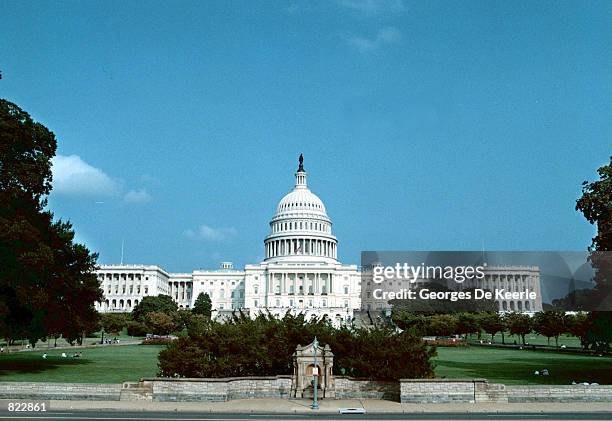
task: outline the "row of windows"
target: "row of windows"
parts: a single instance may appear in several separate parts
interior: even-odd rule
[[[314,308],[314,303],[313,299],[309,299],[306,305],[310,308]],[[304,300],[298,300],[298,308],[304,308]],[[275,303],[275,307],[281,307],[281,300],[276,298]],[[289,307],[294,307],[295,303],[294,299],[289,299]],[[349,300],[344,300],[343,304],[344,308],[349,308]],[[321,302],[321,307],[327,307],[327,300],[323,299]],[[259,300],[254,300],[254,307],[259,307]]]
[[[320,204],[307,202],[289,202],[291,203],[286,203],[280,206],[280,210],[292,210],[290,209],[301,207],[305,207],[311,209],[323,210],[323,208]]]
[[[282,223],[278,222],[273,224],[272,229],[273,233],[291,230],[305,230],[318,231],[328,233],[332,231],[329,226],[325,224],[317,222],[307,221],[295,222],[286,222]]]
[[[119,294],[120,292],[125,295],[129,290],[129,295],[134,294],[135,290],[137,295],[141,293],[141,288],[139,284],[135,289],[134,286],[130,286],[128,290],[124,284],[121,289],[116,285],[115,284],[114,290],[114,294]],[[113,290],[112,286],[108,286],[107,289],[107,294],[111,294]],[[144,295],[148,295],[148,286],[144,286]]]
[[[141,274],[123,273],[105,273],[107,274],[102,273],[97,275],[99,280],[105,280],[103,279],[110,280],[139,280],[143,279]],[[145,280],[147,280],[150,278],[147,276],[145,276]]]

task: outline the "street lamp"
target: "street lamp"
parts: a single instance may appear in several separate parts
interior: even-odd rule
[[[320,408],[317,401],[318,387],[318,377],[319,373],[318,372],[317,359],[316,355],[318,347],[318,341],[315,335],[313,343],[314,353],[314,357],[313,378],[314,376],[313,383],[314,387],[313,402],[311,406],[311,409],[315,410]]]

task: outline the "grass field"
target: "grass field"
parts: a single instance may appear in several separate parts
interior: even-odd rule
[[[455,347],[437,348],[438,354],[435,360],[437,377],[458,378],[485,378],[492,382],[497,382],[507,384],[568,384],[573,381],[580,382],[597,382],[601,384],[612,384],[612,358],[561,353],[523,350],[490,348],[474,346],[472,347]],[[535,370],[549,369],[550,376],[533,376]]]
[[[125,381],[136,381],[142,377],[154,377],[157,373],[157,355],[164,346],[146,345],[122,345],[70,350],[54,350],[48,351],[48,358],[43,360],[42,355],[46,350],[21,352],[0,355],[0,381],[66,382],[91,383],[119,383]],[[82,358],[61,358],[61,353],[65,352],[69,355],[75,351],[82,351]]]
[[[612,384],[612,358],[559,353],[510,349],[502,349],[475,346],[471,347],[440,347],[435,361],[437,377],[456,378],[485,378],[492,382],[498,382],[508,384],[568,384],[572,382],[597,382],[601,384]],[[161,346],[124,345],[82,349],[83,354],[82,358],[61,358],[61,350],[51,350],[46,360],[42,358],[44,350],[0,355],[0,381],[78,382],[89,383],[119,383],[125,381],[136,381],[142,377],[154,377],[157,372],[157,355],[162,348]],[[534,376],[533,371],[547,368],[551,376]]]
[[[578,348],[582,347],[580,341],[577,337],[569,335],[561,335],[559,338],[559,346],[564,345],[568,347]],[[536,345],[548,345],[547,337],[531,333],[533,334],[525,335],[526,343]],[[506,334],[505,339],[505,344],[514,344],[512,343],[520,344],[522,343],[521,338],[518,336]],[[494,338],[496,343],[502,343],[502,339],[501,334],[497,333]],[[481,340],[490,341],[490,335],[482,333]],[[554,338],[551,338],[550,343],[551,346],[555,346],[555,342]],[[475,334],[470,340],[476,340]]]

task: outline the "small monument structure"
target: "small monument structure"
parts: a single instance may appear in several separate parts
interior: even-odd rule
[[[333,373],[333,354],[328,344],[323,347],[319,345],[315,348],[314,341],[310,344],[305,346],[298,345],[293,355],[293,371],[291,393],[291,397],[298,398],[313,398],[314,394],[314,385],[313,376],[316,371],[318,375],[317,387],[318,391],[318,398],[335,398],[335,387]],[[316,367],[315,364],[315,355],[316,357]]]

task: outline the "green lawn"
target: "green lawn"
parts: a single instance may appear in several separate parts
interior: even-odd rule
[[[437,377],[456,378],[485,378],[492,382],[498,382],[508,384],[568,384],[572,382],[597,382],[601,384],[612,384],[612,358],[548,352],[510,349],[502,349],[473,346],[471,347],[438,347],[438,355],[435,360]],[[157,355],[163,346],[126,345],[79,349],[83,352],[83,358],[61,358],[61,350],[48,351],[49,356],[46,360],[41,357],[45,350],[7,354],[0,354],[0,381],[80,382],[89,383],[119,383],[125,381],[136,381],[142,377],[154,377],[157,372]],[[547,368],[551,376],[534,376],[533,371]]]
[[[437,377],[458,378],[485,378],[492,382],[497,382],[507,384],[569,384],[573,381],[580,382],[597,382],[601,384],[612,384],[612,358],[561,353],[510,349],[489,348],[477,346],[470,347],[441,347],[437,348],[438,354],[435,360]],[[548,368],[550,376],[533,376],[534,371],[543,369]]]
[[[577,337],[569,335],[561,335],[559,338],[559,346],[564,345],[568,347],[581,348],[580,340]],[[525,336],[526,343],[536,345],[547,345],[548,342],[546,337],[532,333]],[[518,336],[506,334],[505,339],[505,344],[513,344],[516,340],[516,344],[522,344],[522,339]],[[496,343],[502,343],[502,339],[501,334],[497,333],[494,338]],[[488,342],[490,339],[490,335],[483,333],[481,337],[482,340]],[[555,339],[551,337],[550,342],[550,346],[555,346]],[[476,336],[474,335],[469,339],[476,340]]]
[[[47,360],[42,358],[45,349],[7,354],[0,354],[0,381],[70,382],[81,383],[119,383],[125,381],[136,381],[142,377],[154,377],[157,372],[157,355],[164,346],[146,345],[124,345],[92,348],[47,351],[48,355]],[[71,356],[76,350],[82,352],[82,358],[61,358],[62,351]]]

